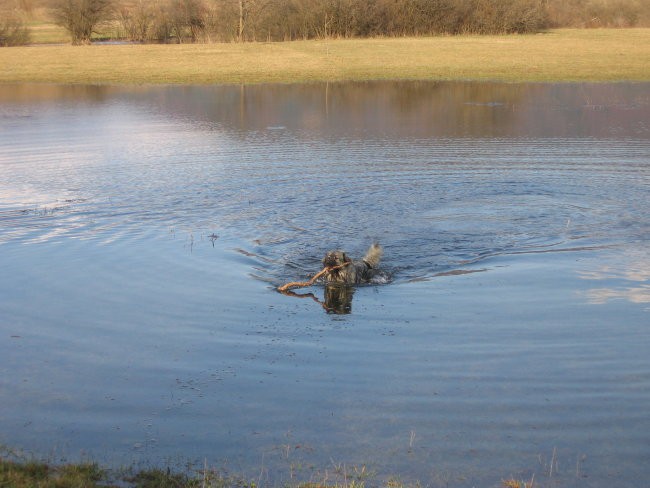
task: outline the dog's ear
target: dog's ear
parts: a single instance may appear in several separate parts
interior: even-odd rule
[[[352,262],[351,258],[350,258],[344,253],[342,253],[343,257],[343,261],[346,263],[348,263]]]

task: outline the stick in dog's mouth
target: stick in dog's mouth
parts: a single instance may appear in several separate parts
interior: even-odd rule
[[[310,286],[319,278],[327,273],[336,272],[343,267],[347,266],[350,262],[347,262],[342,264],[334,266],[326,266],[319,272],[312,277],[309,281],[305,282],[290,282],[278,287],[278,291],[283,292],[296,287],[306,287]]]

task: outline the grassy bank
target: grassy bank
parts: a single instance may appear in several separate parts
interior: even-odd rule
[[[0,487],[17,488],[236,488],[259,488],[267,485],[261,480],[249,480],[224,474],[206,467],[193,473],[175,473],[168,470],[153,469],[138,471],[126,470],[117,474],[102,469],[96,464],[71,464],[55,466],[39,462],[15,462],[0,458]],[[309,482],[284,482],[281,487],[288,488],[422,488],[419,483],[406,485],[394,477],[381,482],[376,480],[363,468],[339,473],[334,472],[323,479]],[[501,481],[502,488],[531,488],[535,485],[534,478],[529,481],[523,481],[512,477]]]
[[[39,46],[0,48],[0,82],[113,83],[137,84],[156,83],[188,84],[290,82],[396,79],[443,80],[554,81],[650,81],[650,29],[564,29],[536,35],[435,37],[431,38],[397,38],[303,41],[280,43],[151,45]]]
[[[197,487],[212,488],[227,488],[237,486],[243,488],[249,485],[240,485],[229,479],[206,472],[204,476],[189,476],[185,474],[177,474],[160,470],[150,470],[116,476],[110,475],[108,471],[102,470],[95,464],[71,464],[59,466],[54,466],[43,463],[35,462],[18,463],[12,461],[0,460],[0,486],[15,488],[104,488],[117,487],[152,488],[193,488]]]

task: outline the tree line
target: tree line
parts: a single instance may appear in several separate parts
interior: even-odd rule
[[[89,43],[93,33],[109,25],[119,38],[141,42],[180,43],[195,42],[283,41],[322,38],[342,38],[388,36],[416,36],[474,34],[506,34],[538,32],[547,28],[564,26],[581,27],[650,25],[650,2],[646,0],[0,0],[15,5],[2,17],[10,20],[0,22],[0,43],[10,30],[24,42],[25,29],[20,26],[18,11],[26,12],[36,4],[46,7],[53,20],[68,31],[74,44]]]

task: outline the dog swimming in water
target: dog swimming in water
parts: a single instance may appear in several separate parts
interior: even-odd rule
[[[346,255],[345,251],[337,250],[328,252],[323,259],[323,264],[327,271],[323,276],[327,284],[352,284],[369,283],[373,277],[377,274],[377,268],[383,254],[383,249],[379,244],[375,243],[371,245],[363,259],[359,261],[354,261]]]

